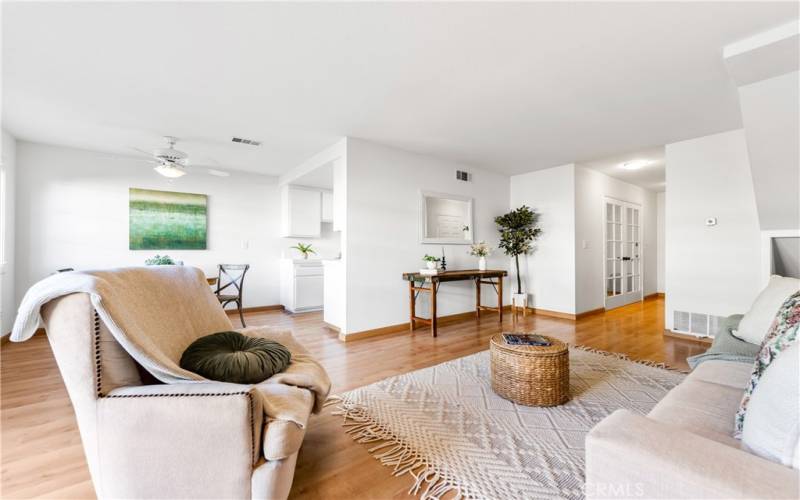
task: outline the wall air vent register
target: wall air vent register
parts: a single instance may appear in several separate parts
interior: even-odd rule
[[[672,330],[679,333],[685,333],[700,337],[714,337],[722,331],[723,325],[726,318],[722,316],[716,316],[707,314],[682,311],[674,311]]]

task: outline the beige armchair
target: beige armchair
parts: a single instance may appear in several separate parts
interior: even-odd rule
[[[99,498],[286,498],[291,487],[298,450],[305,434],[305,428],[285,421],[265,421],[260,385],[248,386],[204,381],[174,384],[148,383],[149,377],[117,342],[100,319],[87,293],[74,293],[51,301],[43,309],[42,314],[50,343],[73,405],[94,486]],[[293,399],[301,398],[311,414],[314,399],[310,391],[293,388]]]

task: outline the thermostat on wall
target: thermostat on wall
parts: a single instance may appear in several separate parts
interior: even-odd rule
[[[708,217],[710,218],[706,218],[705,223],[706,226],[713,226],[717,225],[717,218],[715,217]]]

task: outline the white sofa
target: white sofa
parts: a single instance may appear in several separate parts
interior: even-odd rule
[[[744,450],[739,440],[733,438],[734,418],[752,369],[752,364],[730,361],[713,360],[703,362],[645,416],[620,409],[599,423],[588,435],[586,441],[586,494],[589,499],[614,498],[668,498],[705,499],[800,498],[800,488],[797,470],[767,460]]]

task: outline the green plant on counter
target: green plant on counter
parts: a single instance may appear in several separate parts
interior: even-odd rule
[[[423,261],[428,262],[437,262],[441,261],[441,258],[436,257],[426,254],[422,259]]]
[[[296,246],[290,247],[291,249],[295,249],[302,253],[304,259],[308,259],[309,254],[316,254],[315,250],[313,250],[311,244],[305,244],[298,242]]]

